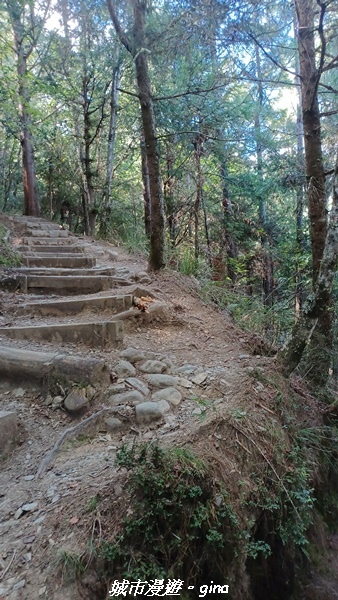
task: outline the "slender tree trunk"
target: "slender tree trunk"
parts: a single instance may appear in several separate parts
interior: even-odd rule
[[[304,137],[306,172],[308,183],[308,206],[310,222],[310,231],[313,265],[313,283],[316,284],[325,243],[327,228],[327,219],[325,181],[325,172],[322,154],[321,127],[317,90],[320,74],[316,66],[315,43],[314,6],[318,7],[313,0],[296,0],[296,5],[298,24],[298,44],[300,67],[300,75]]]
[[[80,126],[77,118],[75,114],[75,134],[77,142],[78,148],[78,167],[81,178],[82,184],[82,189],[81,198],[83,217],[83,223],[84,233],[89,236],[90,230],[89,219],[87,194],[87,183],[85,175],[83,170],[84,158],[82,142],[82,138],[80,128]]]
[[[313,295],[294,328],[290,344],[281,356],[284,360],[288,371],[293,370],[299,363],[306,348],[306,371],[313,385],[323,386],[328,380],[332,346],[333,311],[332,306],[332,283],[337,263],[338,249],[338,161],[336,165],[333,190],[334,204],[331,212],[329,232],[327,228],[326,193],[325,188],[325,173],[322,155],[321,126],[318,99],[318,86],[322,72],[322,60],[317,69],[315,42],[315,9],[319,6],[312,0],[296,0],[296,6],[298,25],[298,47],[300,63],[300,72],[306,172],[308,183],[308,207],[310,222],[310,231],[313,266]],[[322,57],[325,51],[325,42],[322,34],[321,41]],[[320,4],[322,23],[326,5]]]
[[[144,218],[145,232],[148,239],[150,239],[151,233],[151,194],[150,189],[149,174],[147,162],[147,157],[144,139],[142,135],[141,144],[141,151],[142,173],[143,188],[144,210]]]
[[[91,236],[95,236],[96,213],[95,208],[95,194],[93,182],[92,160],[90,154],[91,141],[90,136],[90,118],[88,106],[85,99],[84,114],[84,155],[83,159],[84,165],[84,172],[86,183],[85,193],[89,223],[89,232]]]
[[[264,195],[260,192],[259,197],[259,217],[261,229],[262,265],[262,292],[263,304],[268,307],[273,305],[274,297],[273,298],[274,286],[274,270],[273,259],[271,254],[269,236],[267,230],[266,200]],[[261,128],[261,112],[263,105],[263,97],[262,76],[259,49],[257,45],[255,47],[257,80],[258,104],[255,119],[256,152],[257,162],[257,168],[258,178],[262,188],[263,186],[263,152]]]
[[[333,187],[333,204],[319,272],[318,272],[315,292],[308,302],[300,318],[295,325],[290,343],[279,355],[283,362],[285,371],[289,374],[297,367],[303,355],[305,348],[307,348],[307,360],[305,361],[307,377],[316,387],[325,385],[329,375],[330,359],[330,353],[332,345],[332,288],[338,262],[338,155],[337,157]]]
[[[37,189],[36,173],[34,156],[34,152],[29,109],[30,98],[27,80],[27,56],[24,49],[24,29],[21,20],[21,15],[17,8],[8,3],[9,10],[13,31],[14,46],[16,54],[18,82],[19,109],[20,129],[20,140],[22,152],[22,173],[24,196],[24,215],[40,217],[40,207]]]
[[[116,31],[121,42],[131,54],[134,60],[141,112],[147,162],[151,203],[151,220],[149,270],[159,270],[165,266],[165,225],[163,197],[160,173],[159,155],[155,119],[151,89],[147,56],[149,52],[146,47],[145,32],[145,17],[147,6],[146,0],[131,0],[134,17],[134,22],[132,42],[123,31],[117,16],[114,0],[107,0],[109,10]]]
[[[91,147],[92,143],[91,128],[91,116],[90,112],[91,98],[91,94],[88,85],[90,78],[87,67],[87,58],[85,53],[83,66],[82,85],[83,120],[83,141],[84,145],[83,164],[85,178],[86,182],[85,193],[85,200],[87,204],[87,209],[89,232],[92,237],[95,237],[96,220],[95,199],[95,191],[93,181],[93,160],[91,157]],[[84,45],[83,51],[86,53],[87,47],[87,25],[85,17],[82,22]]]
[[[117,64],[113,71],[113,75],[111,87],[110,106],[110,117],[108,139],[107,164],[106,180],[104,193],[105,207],[108,208],[111,202],[111,193],[113,174],[113,169],[115,149],[115,142],[117,127],[118,96],[118,88],[121,76],[121,63],[119,57],[117,57]]]
[[[211,248],[211,244],[209,231],[207,214],[206,207],[204,199],[203,188],[202,191],[201,198],[201,202],[203,213],[204,223],[205,235],[207,247],[207,259],[211,269],[213,265],[213,261]]]
[[[202,142],[201,136],[197,134],[195,141],[195,157],[197,173],[196,189],[196,193],[194,205],[194,251],[196,260],[199,256],[199,213],[202,201],[203,187],[203,180],[201,166]]]
[[[227,165],[225,156],[224,156],[220,167],[220,171],[222,183],[222,217],[221,248],[221,252],[225,250],[227,263],[227,273],[234,285],[236,282],[236,271],[233,265],[232,261],[237,258],[237,248],[235,239],[231,231],[231,224],[233,220],[233,209],[227,182]]]
[[[174,198],[173,179],[173,167],[174,163],[173,144],[173,138],[169,137],[167,142],[166,149],[166,162],[167,168],[166,179],[164,183],[164,195],[169,233],[170,243],[172,248],[175,247],[177,231],[177,222]]]
[[[136,76],[139,92],[141,112],[149,178],[149,183],[151,202],[151,221],[150,244],[149,269],[156,271],[165,266],[164,212],[162,189],[160,173],[158,146],[156,136],[156,129],[154,112],[150,84],[146,49],[142,45],[134,60],[135,62]],[[145,2],[138,0],[134,1],[135,29],[141,34],[142,42],[144,38],[144,28]]]
[[[295,321],[297,321],[300,317],[304,301],[304,295],[303,272],[300,264],[302,255],[304,251],[303,217],[304,201],[304,186],[303,181],[299,182],[299,177],[303,178],[304,168],[304,133],[301,107],[302,103],[301,90],[299,85],[299,54],[297,51],[295,60],[296,74],[295,80],[297,92],[297,120],[296,124],[297,146],[297,167],[296,196],[296,249],[295,272]],[[295,38],[297,29],[296,20],[296,15],[294,15],[294,24]]]

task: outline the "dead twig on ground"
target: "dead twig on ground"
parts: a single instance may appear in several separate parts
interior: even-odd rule
[[[40,463],[36,476],[38,478],[42,478],[47,468],[51,463],[54,459],[59,450],[66,440],[72,437],[89,424],[92,424],[100,419],[106,412],[117,414],[120,408],[109,407],[105,407],[79,423],[74,426],[69,428],[64,431],[53,447],[44,457]]]

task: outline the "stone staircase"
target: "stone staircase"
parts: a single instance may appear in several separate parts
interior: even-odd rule
[[[13,307],[14,322],[0,327],[0,374],[2,379],[18,381],[25,383],[29,380],[40,382],[49,376],[67,372],[71,381],[92,382],[101,377],[107,380],[108,369],[103,358],[83,357],[84,352],[76,358],[72,354],[68,356],[74,344],[89,348],[107,349],[119,346],[123,339],[123,324],[117,316],[133,306],[133,295],[108,294],[121,280],[121,274],[113,267],[98,266],[96,257],[91,253],[89,245],[58,225],[39,219],[24,217],[19,220],[24,229],[15,247],[22,257],[23,267],[7,269],[7,277],[1,282],[4,289],[9,279],[23,301]],[[21,348],[25,340],[37,345],[35,350]],[[56,352],[52,347],[57,346]]]

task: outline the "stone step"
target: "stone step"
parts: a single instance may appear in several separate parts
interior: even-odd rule
[[[96,266],[96,259],[91,257],[67,256],[58,257],[56,256],[25,256],[21,259],[23,264],[28,267],[63,268],[67,269],[86,268],[91,268]]]
[[[75,245],[70,245],[60,246],[61,245],[56,246],[46,245],[48,246],[36,245],[22,245],[15,248],[19,253],[28,254],[32,256],[36,254],[46,254],[52,256],[56,256],[60,254],[65,254],[70,256],[74,254],[83,254],[85,249],[81,246]]]
[[[54,238],[42,236],[38,237],[29,237],[23,236],[22,241],[23,245],[27,245],[36,247],[41,245],[44,246],[48,246],[52,248],[61,245],[61,246],[68,245],[72,245],[78,241],[76,237],[69,235],[69,237],[60,237],[62,238],[56,237]]]
[[[36,222],[29,221],[25,223],[28,230],[34,230],[38,229],[49,230],[60,230],[63,228],[57,223],[52,223],[44,221],[40,221]]]
[[[50,380],[54,378],[73,382],[94,384],[98,382],[103,385],[110,382],[110,371],[105,361],[101,359],[45,351],[41,352],[20,349],[4,346],[0,346],[0,377],[1,381],[7,380],[20,385],[43,383],[48,388]]]
[[[12,339],[21,340],[47,341],[54,343],[63,343],[67,342],[74,343],[82,343],[91,347],[99,347],[114,346],[123,341],[123,325],[122,321],[109,321],[82,323],[76,323],[28,326],[18,327],[0,327],[0,336],[4,335]]]
[[[20,275],[49,276],[64,276],[69,277],[76,276],[74,277],[85,276],[111,276],[115,275],[116,271],[115,267],[102,267],[85,269],[85,268],[79,269],[63,268],[45,267],[47,268],[31,267],[20,267],[13,270]]]
[[[20,275],[16,278],[22,293],[49,293],[65,295],[72,294],[87,294],[111,290],[114,284],[114,279],[110,276],[74,276]]]
[[[67,238],[70,234],[68,230],[56,229],[51,229],[45,228],[47,229],[33,229],[29,232],[30,236],[35,237],[42,238],[40,237],[55,238]]]
[[[103,311],[108,309],[117,313],[130,309],[133,304],[133,295],[118,295],[113,296],[79,299],[69,299],[66,301],[49,301],[26,303],[15,307],[15,314],[19,316],[28,314],[32,315],[53,316],[77,314],[85,310],[96,311]]]

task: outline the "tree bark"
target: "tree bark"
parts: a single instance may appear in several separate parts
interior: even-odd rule
[[[174,186],[173,169],[174,161],[173,144],[174,140],[173,137],[169,137],[167,141],[166,150],[166,164],[167,166],[166,179],[164,183],[164,196],[167,218],[167,222],[169,230],[170,245],[173,249],[176,245],[177,231],[177,219],[174,198],[174,192],[173,188]]]
[[[20,140],[22,152],[22,174],[24,197],[24,214],[29,216],[40,217],[40,205],[38,197],[32,133],[32,128],[29,109],[30,97],[27,81],[27,59],[34,46],[32,45],[26,51],[24,42],[25,34],[24,25],[22,21],[22,8],[15,3],[7,2],[8,11],[10,16],[12,26],[18,79],[18,85],[20,132]]]
[[[141,144],[141,153],[142,173],[143,189],[144,211],[144,218],[145,232],[148,239],[150,240],[151,232],[151,198],[149,176],[146,151],[144,139],[142,135]]]
[[[233,284],[236,284],[236,271],[233,265],[232,261],[237,258],[237,248],[235,239],[231,229],[231,224],[233,220],[233,209],[227,182],[227,168],[226,157],[224,156],[221,163],[220,171],[222,183],[222,199],[221,203],[222,207],[222,219],[221,244],[221,251],[225,250],[227,265],[227,274]]]
[[[300,69],[299,64],[299,54],[297,51],[295,62],[296,72],[295,81],[297,92],[297,120],[296,125],[297,147],[297,167],[296,190],[296,247],[295,270],[295,322],[300,318],[304,302],[304,287],[303,280],[304,276],[302,268],[300,264],[302,255],[304,251],[303,217],[304,203],[304,184],[301,180],[303,177],[305,163],[304,162],[304,133],[302,115],[302,101],[301,90],[299,84]],[[294,14],[294,25],[295,39],[297,29],[296,18],[296,14]]]
[[[314,0],[296,0],[296,6],[298,25],[298,44],[303,123],[306,171],[308,183],[308,206],[310,222],[310,231],[313,267],[313,284],[316,285],[324,249],[327,230],[327,219],[325,181],[325,172],[322,154],[321,127],[318,99],[318,82],[321,74],[316,65],[315,32]]]
[[[195,157],[197,173],[196,189],[196,193],[194,205],[194,251],[195,259],[198,259],[199,255],[199,216],[200,208],[202,203],[203,185],[203,181],[201,167],[202,141],[201,135],[198,134],[195,139],[194,143],[195,149]]]
[[[317,278],[315,292],[304,309],[301,317],[295,325],[290,343],[286,348],[280,352],[279,357],[284,362],[284,369],[288,375],[298,366],[306,347],[308,358],[306,365],[307,376],[315,386],[324,386],[329,376],[330,356],[332,345],[332,288],[338,262],[338,155],[337,157],[333,186],[333,204],[323,253]]]
[[[164,224],[165,226],[163,199],[160,171],[158,145],[156,134],[156,128],[147,57],[150,51],[146,49],[145,28],[145,17],[147,5],[146,0],[131,0],[133,9],[134,21],[132,42],[123,31],[117,17],[114,0],[107,0],[110,13],[115,29],[121,42],[132,56],[134,60],[140,105],[149,179],[149,184],[151,204],[151,223],[150,242],[149,269],[155,271],[165,267],[165,245]]]
[[[274,299],[274,269],[273,260],[270,248],[270,244],[269,235],[267,229],[266,199],[261,191],[259,197],[259,216],[261,232],[262,264],[262,297],[264,306],[268,307],[273,305]],[[261,66],[259,49],[256,44],[255,49],[257,84],[258,104],[255,119],[256,155],[257,161],[257,171],[260,187],[263,188],[263,152],[261,128],[261,113],[263,105],[263,92]]]
[[[309,0],[296,0],[296,8],[298,24],[298,44],[304,135],[305,161],[308,184],[308,203],[313,269],[313,294],[294,328],[289,346],[280,354],[287,372],[291,372],[300,362],[306,348],[305,369],[308,378],[314,386],[324,386],[329,376],[329,366],[331,361],[333,317],[332,302],[332,286],[338,258],[338,160],[335,169],[333,196],[333,206],[328,230],[326,204],[325,173],[322,155],[321,125],[318,98],[318,87],[323,68],[326,44],[323,29],[323,22],[326,4]],[[315,33],[318,28],[321,45],[321,51],[318,68],[316,62]],[[320,6],[319,27],[315,29],[315,8]]]
[[[114,69],[111,86],[110,107],[110,117],[108,139],[107,166],[105,189],[104,192],[105,208],[109,207],[111,203],[111,193],[113,174],[113,169],[115,149],[115,142],[117,126],[118,96],[118,88],[121,76],[121,63],[119,57],[117,57],[117,64]]]

